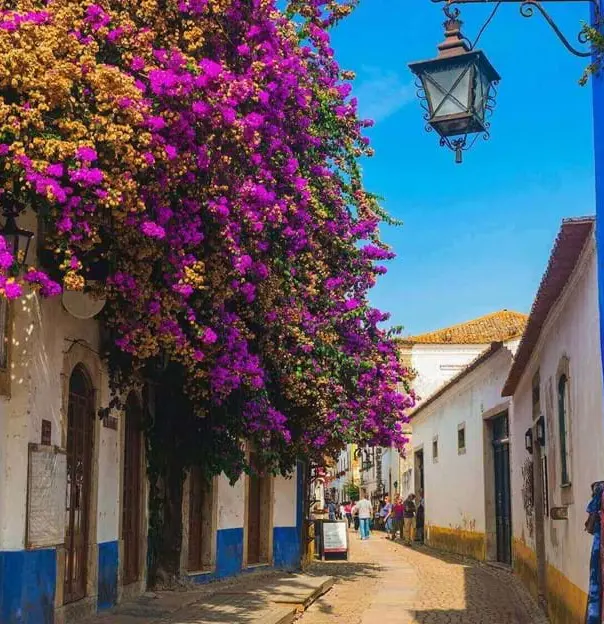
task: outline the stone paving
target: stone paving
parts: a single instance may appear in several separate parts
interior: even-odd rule
[[[351,556],[349,562],[328,562],[314,564],[309,573],[334,575],[339,580],[331,590],[312,605],[299,619],[300,624],[427,624],[547,624],[548,620],[516,577],[507,570],[436,552],[424,547],[409,548],[386,540],[383,533],[373,533],[371,540],[360,542],[355,534],[351,535]]]
[[[273,573],[257,574],[205,586],[187,587],[182,591],[151,593],[80,624],[291,624],[296,618],[298,624],[547,624],[547,619],[516,577],[507,570],[440,553],[424,547],[411,548],[386,540],[383,533],[373,533],[371,540],[360,542],[355,534],[350,535],[351,555],[349,561],[314,563],[302,576]],[[337,579],[336,584],[303,612],[303,608],[332,584],[331,576]]]
[[[255,574],[202,586],[183,586],[180,591],[150,592],[134,600],[125,602],[114,609],[81,622],[80,624],[286,624],[291,624],[299,613],[318,596],[328,590],[333,583],[333,578],[316,575],[276,573]]]

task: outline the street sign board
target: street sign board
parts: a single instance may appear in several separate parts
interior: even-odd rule
[[[323,538],[322,542],[324,555],[328,555],[334,553],[347,554],[348,550],[348,546],[347,521],[323,521],[322,526]]]

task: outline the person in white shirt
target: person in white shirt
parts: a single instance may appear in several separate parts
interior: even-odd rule
[[[359,520],[359,525],[360,539],[362,540],[369,539],[370,533],[370,521],[373,512],[373,508],[370,502],[367,498],[365,492],[363,492],[359,501],[355,505],[353,509],[353,513],[357,512]]]

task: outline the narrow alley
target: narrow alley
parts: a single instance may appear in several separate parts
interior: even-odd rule
[[[355,534],[350,534],[350,557],[348,561],[315,562],[303,575],[263,572],[203,585],[183,586],[182,591],[148,593],[91,619],[81,620],[82,624],[293,624],[421,624],[548,624],[548,620],[517,578],[507,570],[440,553],[425,547],[408,548],[385,539],[384,534],[377,532],[366,542],[360,542]],[[299,610],[316,596],[325,592],[300,615]],[[314,597],[308,600],[296,598],[302,594]]]
[[[326,562],[313,565],[313,573],[336,576],[339,580],[332,589],[313,604],[300,619],[301,624],[417,624],[547,624],[547,619],[518,579],[507,570],[440,553],[424,547],[410,549],[399,543],[393,543],[385,538],[383,533],[374,533],[370,540],[361,543],[354,534],[350,536],[351,555],[349,562]]]

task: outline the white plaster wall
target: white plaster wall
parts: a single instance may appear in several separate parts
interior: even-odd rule
[[[396,489],[400,490],[399,456],[399,452],[394,448],[384,448],[382,454],[382,477],[385,487],[385,491],[391,498],[396,494]],[[394,483],[397,483],[398,487],[399,488],[395,488]]]
[[[273,527],[296,527],[297,496],[296,469],[290,478],[279,476],[274,477],[274,487],[273,494],[274,498],[273,507]]]
[[[99,453],[98,517],[97,530],[97,538],[99,543],[117,540],[119,536],[119,521],[122,493],[120,489],[120,473],[123,468],[120,464],[119,441],[118,431],[102,427],[100,428],[101,435]],[[124,416],[120,413],[119,420],[119,427],[124,426]]]
[[[245,498],[245,476],[242,476],[232,487],[228,479],[223,473],[218,478],[218,530],[227,529],[240,528],[244,528]]]
[[[411,493],[415,493],[414,456],[413,457],[414,441],[414,436],[409,434],[409,442],[404,446],[403,453],[400,458],[399,469],[399,492],[403,500]]]
[[[28,443],[40,443],[42,418],[52,423],[52,444],[62,446],[66,414],[62,414],[63,370],[65,353],[74,341],[81,341],[96,352],[99,348],[98,322],[94,320],[77,320],[64,310],[59,297],[44,299],[31,291],[14,303],[12,347],[11,398],[0,397],[0,550],[16,550],[24,548],[26,511]],[[118,474],[117,432],[100,427],[100,454],[98,516],[97,527],[99,541],[118,539],[119,482]],[[106,406],[109,395],[107,375],[103,375],[101,380],[93,380],[99,395],[99,403]],[[32,213],[20,216],[20,225],[37,232],[36,220]],[[33,259],[36,246],[32,243],[29,261]]]
[[[563,494],[559,484],[560,466],[557,397],[557,374],[561,357],[569,357],[570,387],[570,417],[572,501],[568,507],[568,520],[556,521],[546,518],[545,525],[546,561],[559,570],[576,585],[586,591],[588,586],[588,566],[591,538],[584,530],[585,508],[590,495],[590,483],[604,479],[604,444],[602,392],[602,370],[600,350],[597,275],[595,245],[592,241],[563,294],[549,315],[530,363],[514,396],[514,441],[513,508],[515,537],[527,537],[525,516],[521,496],[521,477],[517,468],[527,455],[524,449],[524,434],[532,420],[531,393],[531,379],[539,369],[541,386],[541,411],[554,426],[548,430],[546,450],[550,467],[550,502],[552,506],[561,506]],[[551,381],[553,391],[552,414],[547,414],[546,392]]]
[[[526,430],[532,425],[532,411],[531,382],[532,376],[529,371],[524,378],[513,398],[513,412],[510,424],[510,458],[512,501],[512,527],[513,537],[522,541],[534,550],[535,546],[534,525],[534,513],[527,514],[525,507],[525,498],[526,488],[523,470],[533,460],[525,449],[525,442],[524,438]]]
[[[485,532],[484,433],[483,413],[502,404],[501,392],[511,360],[511,352],[504,347],[413,419],[413,449],[424,449],[425,511],[427,524],[443,527]],[[465,422],[466,453],[458,455],[458,426]],[[433,462],[432,443],[434,436],[438,436],[438,462]]]
[[[46,419],[52,422],[52,444],[62,445],[62,430],[65,426],[62,415],[63,367],[64,355],[74,340],[84,341],[92,350],[98,350],[98,326],[95,320],[76,320],[63,309],[59,298],[41,299],[35,294],[29,294],[15,304],[12,359],[11,399],[0,398],[0,418],[2,422],[0,464],[0,548],[11,550],[24,548],[27,481],[28,442],[39,443],[41,438],[41,420]],[[101,464],[99,472],[99,514],[98,533],[105,539],[117,539],[117,489],[117,432],[101,429]],[[108,398],[107,380],[105,375],[99,389],[101,403]],[[95,387],[100,383],[95,379]]]
[[[427,345],[420,344],[412,346],[411,355],[411,367],[416,371],[417,376],[413,381],[413,386],[420,399],[426,399],[446,382],[456,375],[468,364],[490,345],[486,344],[482,345]]]

